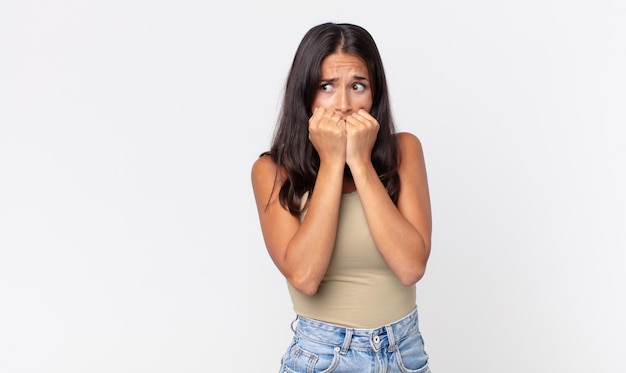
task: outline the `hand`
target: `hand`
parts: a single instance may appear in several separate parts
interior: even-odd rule
[[[350,115],[346,120],[347,145],[346,152],[346,163],[351,167],[357,164],[371,163],[371,153],[376,140],[379,128],[379,124],[377,120],[366,111],[362,109],[357,112]]]
[[[314,109],[313,114],[309,120],[309,139],[320,156],[320,162],[337,162],[344,165],[346,161],[346,148],[347,144],[346,131],[346,122],[337,114],[330,110],[319,107]]]

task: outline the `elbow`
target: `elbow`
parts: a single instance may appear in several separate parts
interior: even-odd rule
[[[298,291],[307,296],[313,296],[317,293],[318,287],[319,286],[302,286],[298,287],[295,287]]]
[[[424,240],[421,235],[418,239],[415,240],[415,246],[404,249],[412,254],[410,255],[403,260],[396,263],[395,271],[400,282],[405,286],[412,286],[422,279],[425,273],[427,264],[430,254],[430,238]]]
[[[411,286],[415,284],[422,279],[425,273],[428,260],[430,253],[430,242],[424,242],[423,254],[413,262],[414,264],[404,268],[405,269],[401,275],[399,275],[399,279],[402,284],[406,286]]]
[[[282,273],[292,288],[307,296],[312,296],[316,294],[319,286],[324,276],[325,272],[321,271],[320,265],[311,262],[311,260],[285,257],[284,261]]]
[[[319,280],[313,279],[307,276],[289,276],[288,279],[289,283],[299,292],[307,296],[312,296],[316,294],[318,290],[320,282]]]
[[[425,273],[425,265],[420,265],[407,271],[399,277],[400,282],[405,286],[411,286],[415,284],[422,279]]]
[[[423,277],[423,272],[422,274],[408,275],[400,278],[400,282],[405,286],[411,286],[415,284]]]

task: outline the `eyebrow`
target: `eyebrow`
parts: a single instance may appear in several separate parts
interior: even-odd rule
[[[321,79],[320,81],[323,83],[332,83],[338,80],[338,78],[329,78],[327,79]],[[360,81],[367,81],[369,80],[365,77],[356,75],[352,77],[352,79]]]

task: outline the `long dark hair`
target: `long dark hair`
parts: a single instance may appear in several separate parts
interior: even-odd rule
[[[381,58],[377,47],[370,33],[360,26],[343,23],[325,23],[314,27],[305,34],[297,50],[285,85],[283,101],[270,151],[262,155],[270,155],[279,168],[284,167],[287,177],[283,182],[279,194],[279,200],[282,206],[287,207],[293,215],[298,216],[302,209],[302,197],[307,192],[312,194],[320,163],[319,156],[308,138],[308,121],[312,113],[312,105],[319,85],[321,65],[325,57],[336,52],[342,52],[360,57],[366,64],[370,77],[373,101],[370,114],[378,120],[380,127],[371,155],[373,165],[391,198],[396,204],[400,186],[398,172],[398,147],[392,115],[386,79]]]

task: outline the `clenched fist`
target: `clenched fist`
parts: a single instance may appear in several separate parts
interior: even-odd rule
[[[345,164],[346,160],[347,137],[346,128],[346,121],[342,119],[340,115],[331,110],[327,110],[321,107],[314,109],[313,114],[309,120],[309,139],[320,156],[320,162],[336,162]]]

